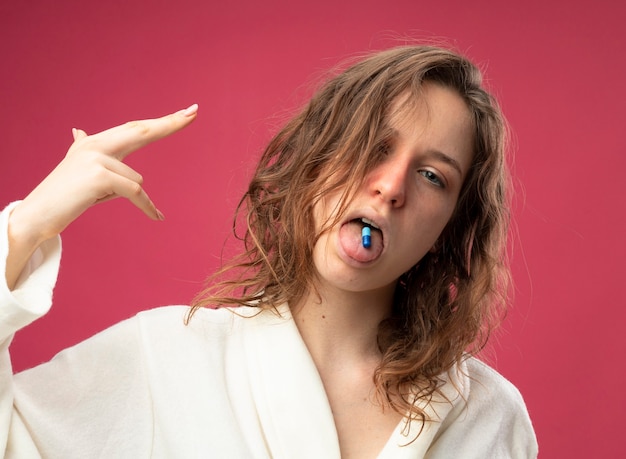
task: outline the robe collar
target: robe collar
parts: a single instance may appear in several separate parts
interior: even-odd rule
[[[243,320],[244,338],[252,380],[252,392],[269,451],[272,457],[327,458],[340,458],[339,441],[330,405],[320,375],[291,315],[288,305],[284,304],[277,308],[279,315],[272,311],[253,308],[238,308],[238,313],[245,309],[255,318]],[[407,429],[406,420],[400,422],[378,456],[379,459],[423,457],[436,436],[443,421],[453,408],[464,400],[468,388],[464,363],[444,377],[447,381],[442,388],[443,395],[437,395],[428,403],[422,402],[421,406],[431,421],[425,424],[419,436],[415,438],[422,424],[414,420]]]

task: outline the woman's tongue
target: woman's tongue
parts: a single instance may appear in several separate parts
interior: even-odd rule
[[[365,263],[377,259],[380,255],[383,249],[383,243],[380,231],[372,229],[371,234],[371,246],[368,248],[363,247],[362,240],[362,230],[363,226],[360,222],[355,220],[344,224],[341,228],[339,234],[339,239],[345,253],[351,258],[359,262]]]

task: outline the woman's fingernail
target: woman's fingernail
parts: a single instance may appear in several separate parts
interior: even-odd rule
[[[165,220],[165,218],[161,211],[157,209],[156,211],[156,215],[158,220],[163,221]]]
[[[197,113],[198,108],[198,104],[194,104],[182,111],[182,114],[187,117],[191,116]]]

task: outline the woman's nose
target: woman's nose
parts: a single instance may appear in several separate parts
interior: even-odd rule
[[[391,155],[373,169],[370,174],[369,183],[370,191],[384,201],[388,203],[393,207],[400,207],[404,205],[406,197],[406,191],[408,170],[408,166],[401,156]]]

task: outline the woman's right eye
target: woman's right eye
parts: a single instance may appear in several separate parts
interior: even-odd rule
[[[391,142],[387,140],[385,140],[378,145],[377,151],[380,156],[388,156],[391,151]]]

